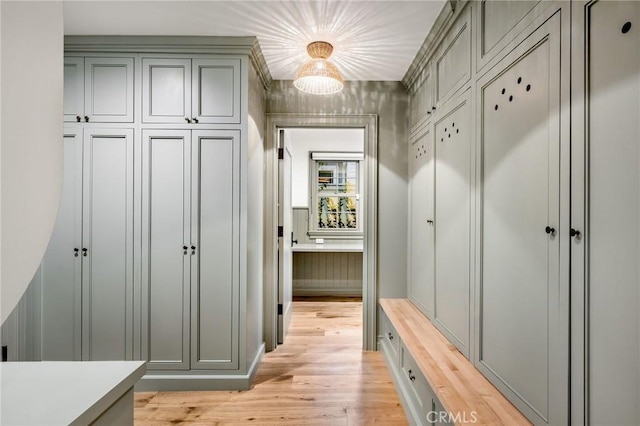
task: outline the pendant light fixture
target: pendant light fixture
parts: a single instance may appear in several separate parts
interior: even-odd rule
[[[318,95],[328,95],[337,93],[341,91],[344,85],[344,81],[342,76],[336,66],[327,60],[332,53],[333,47],[330,43],[322,41],[311,42],[307,47],[307,51],[311,59],[304,64],[297,73],[294,82],[294,86],[301,91],[306,93]]]

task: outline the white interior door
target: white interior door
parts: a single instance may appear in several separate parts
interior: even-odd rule
[[[291,318],[292,304],[292,204],[291,186],[292,182],[292,149],[290,141],[286,138],[284,130],[280,130],[279,137],[280,141],[279,168],[279,180],[278,203],[279,227],[278,250],[279,254],[278,271],[278,344],[283,344]]]

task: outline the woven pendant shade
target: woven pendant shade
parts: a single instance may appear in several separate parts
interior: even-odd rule
[[[342,90],[344,83],[343,78],[336,66],[327,60],[333,51],[333,47],[330,43],[319,41],[311,43],[307,46],[307,52],[312,59],[306,62],[297,73],[294,82],[294,86],[303,92],[311,94],[322,95],[327,95],[336,93]]]

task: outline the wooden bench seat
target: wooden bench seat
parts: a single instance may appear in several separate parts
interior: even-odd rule
[[[528,420],[462,355],[408,299],[380,299],[380,305],[384,314],[380,322],[388,320],[389,324],[382,324],[384,334],[381,338],[381,345],[390,369],[398,369],[392,375],[400,392],[412,393],[408,388],[420,383],[416,378],[411,366],[416,365],[426,381],[435,398],[433,403],[420,401],[426,408],[419,414],[415,409],[407,410],[412,423],[417,424],[441,423],[432,420],[444,420],[436,414],[429,414],[430,410],[439,408],[438,403],[445,412],[451,414],[448,419],[452,423],[459,424],[516,425],[531,424]],[[407,395],[401,396],[404,404],[408,400]],[[403,370],[403,363],[407,364],[408,372]],[[386,331],[390,324],[391,328]]]

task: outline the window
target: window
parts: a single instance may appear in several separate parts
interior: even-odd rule
[[[337,153],[312,152],[310,172],[311,194],[309,229],[309,237],[333,236],[343,238],[362,238],[361,225],[361,162],[363,158],[363,153],[335,152]]]

